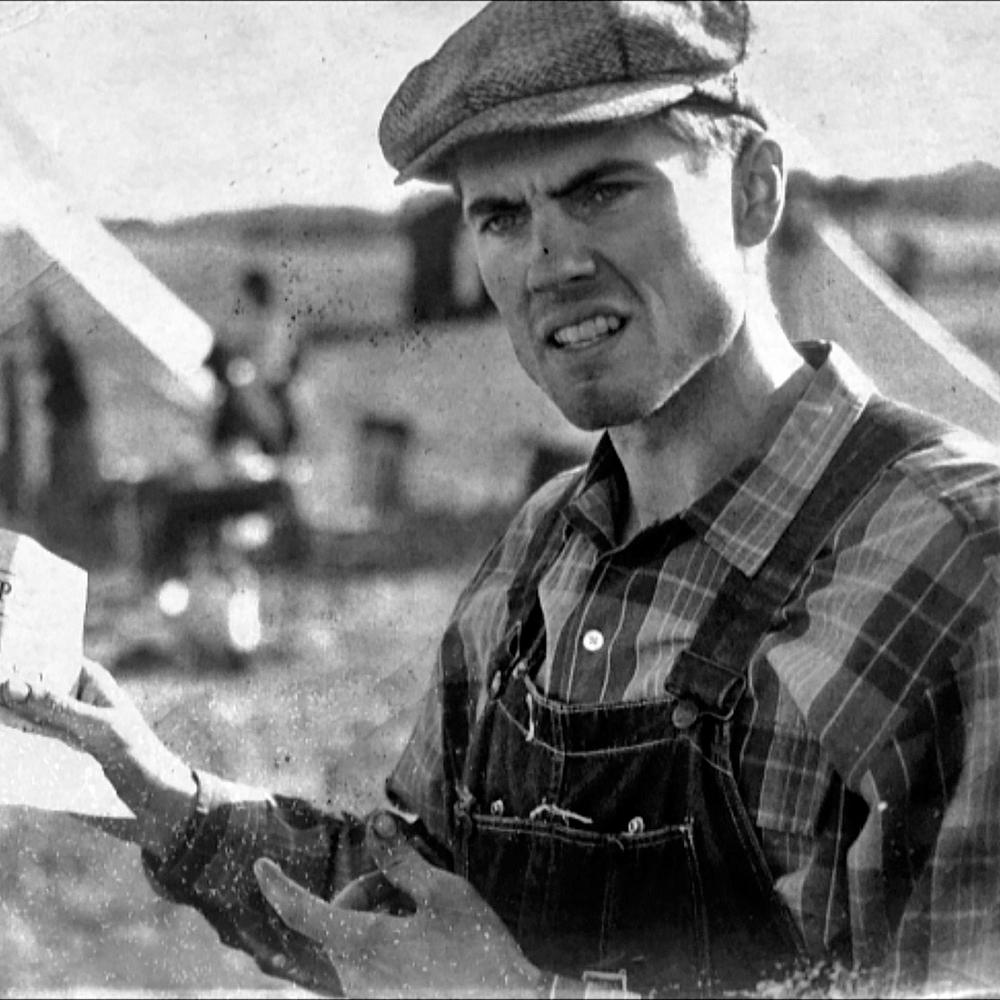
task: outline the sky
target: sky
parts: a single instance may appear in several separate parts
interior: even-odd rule
[[[279,204],[354,205],[388,211],[420,187],[397,187],[377,145],[376,130],[382,108],[412,64],[433,54],[450,31],[483,5],[479,2],[302,2],[25,2],[0,0],[0,97],[43,143],[52,166],[94,213],[106,218],[136,217],[161,220],[204,212]],[[1000,164],[1000,122],[995,95],[1000,92],[1000,61],[995,58],[996,37],[1000,37],[1000,2],[775,2],[750,4],[758,27],[746,80],[778,117],[795,166],[864,178],[939,170],[970,159]]]

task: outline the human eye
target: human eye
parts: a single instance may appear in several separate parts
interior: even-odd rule
[[[479,233],[499,236],[511,234],[515,231],[523,220],[524,212],[519,208],[511,208],[507,209],[498,209],[485,214],[478,218],[476,227]]]
[[[602,205],[612,202],[625,193],[625,189],[624,185],[617,183],[605,183],[596,185],[588,192],[590,201],[595,204]]]
[[[621,200],[631,189],[630,185],[621,181],[594,181],[582,186],[574,194],[573,201],[584,211],[590,211],[599,210],[613,206]]]

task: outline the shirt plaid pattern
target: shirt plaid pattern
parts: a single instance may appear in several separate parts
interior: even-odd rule
[[[735,769],[778,887],[815,954],[851,955],[858,966],[880,968],[901,984],[926,981],[946,989],[1000,984],[1000,622],[995,561],[1000,550],[1000,453],[958,429],[896,462],[853,508],[755,653],[734,735]],[[445,675],[460,669],[468,676],[470,697],[481,699],[486,665],[507,631],[507,589],[528,558],[546,562],[539,590],[548,643],[537,681],[553,697],[578,703],[654,698],[706,613],[730,564],[751,575],[765,560],[865,406],[872,386],[838,348],[802,347],[816,370],[811,383],[767,452],[736,469],[680,517],[649,529],[623,546],[615,545],[624,483],[614,450],[603,440],[583,476],[566,473],[533,496],[486,558],[455,608],[418,724],[387,786],[394,800],[419,814],[433,837],[449,844],[451,789],[442,752],[442,700]],[[331,892],[331,852],[345,877],[365,864],[358,851],[337,850],[338,827],[328,821],[289,825],[284,805],[242,806],[239,822],[225,821],[199,877],[186,876],[184,897],[198,906],[193,884],[218,887],[261,853],[296,854],[298,875],[318,891]],[[575,475],[580,483],[540,552],[527,544]],[[211,809],[191,851],[226,811],[227,785],[210,786]],[[175,858],[157,876],[178,897]]]

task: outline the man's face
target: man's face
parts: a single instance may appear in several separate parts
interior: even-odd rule
[[[573,424],[590,430],[639,422],[661,408],[704,366],[728,347],[743,320],[743,260],[733,234],[731,158],[713,155],[702,170],[693,166],[689,149],[652,121],[578,132],[491,140],[474,145],[462,153],[456,173],[466,219],[472,230],[483,280],[510,334],[518,360]]]

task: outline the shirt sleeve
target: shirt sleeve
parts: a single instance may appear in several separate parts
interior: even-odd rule
[[[430,688],[425,696],[418,721],[402,754],[386,783],[386,791],[390,800],[399,807],[420,816],[429,837],[437,850],[449,857],[453,848],[451,834],[451,817],[452,789],[445,772],[444,764],[442,695],[436,684]]]
[[[1000,979],[1000,623],[994,619],[982,624],[956,654],[952,670],[915,694],[892,728],[892,735],[871,752],[850,784],[867,806],[866,818],[845,857],[855,967],[877,973],[894,996],[916,989],[938,995],[988,992]]]
[[[283,952],[290,933],[266,902],[253,875],[253,863],[262,856],[274,860],[288,876],[324,898],[330,898],[349,881],[373,867],[364,847],[364,822],[349,814],[325,813],[301,799],[272,794],[263,789],[224,780],[203,772],[196,772],[199,788],[198,807],[182,834],[164,859],[144,851],[144,869],[155,890],[169,900],[193,906],[213,925],[223,943],[246,950],[260,962]]]
[[[956,663],[957,687],[927,694],[935,715],[937,748],[950,743],[961,744],[961,766],[956,778],[947,782],[950,789],[938,827],[932,811],[928,816],[917,785],[910,797],[908,818],[913,830],[914,846],[918,848],[921,824],[937,831],[929,850],[929,859],[917,880],[899,925],[893,972],[905,985],[910,955],[927,955],[926,983],[936,991],[993,991],[1000,980],[1000,622],[996,614],[978,629]],[[935,765],[945,757],[939,751],[934,756]],[[961,705],[948,704],[956,696]]]

